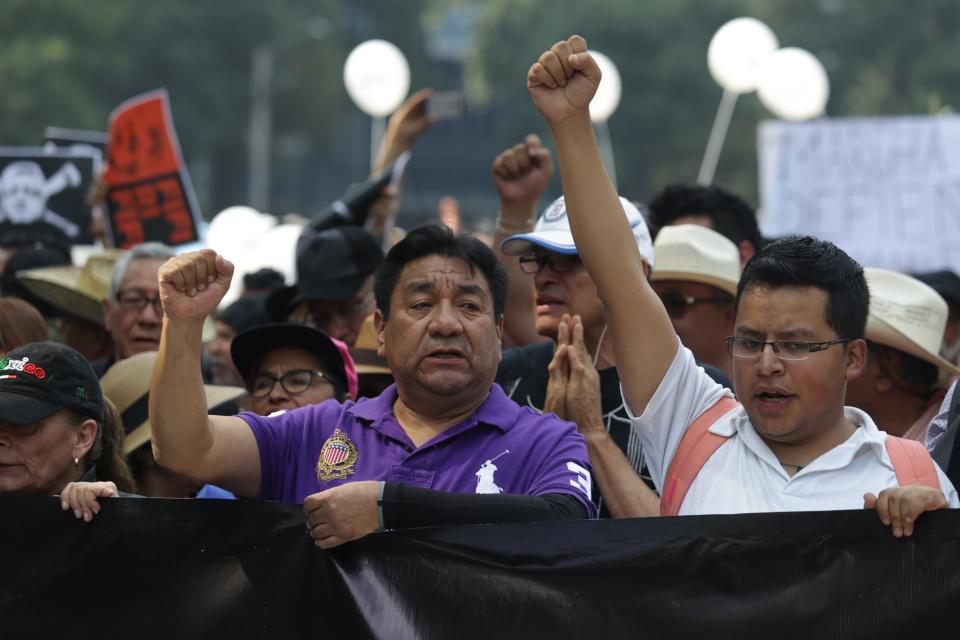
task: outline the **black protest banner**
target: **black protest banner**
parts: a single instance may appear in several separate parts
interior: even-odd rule
[[[912,538],[896,540],[873,512],[827,512],[563,522],[422,529],[372,535],[329,551],[317,549],[307,535],[299,505],[245,501],[133,499],[106,500],[102,512],[88,525],[61,511],[55,498],[0,496],[0,546],[5,554],[0,579],[0,632],[4,637],[281,638],[610,638],[862,638],[913,637],[929,629],[950,630],[960,591],[960,512],[924,513]]]
[[[36,241],[58,244],[92,244],[90,231],[91,205],[86,201],[94,173],[94,158],[90,155],[85,156],[62,152],[50,153],[39,147],[0,147],[0,235],[6,244],[31,244]]]
[[[110,115],[107,171],[103,177],[107,186],[108,226],[116,248],[128,248],[147,241],[158,241],[172,246],[198,241],[198,227],[201,217],[187,169],[183,160],[173,123],[166,91],[160,90],[134,97],[121,105]]]

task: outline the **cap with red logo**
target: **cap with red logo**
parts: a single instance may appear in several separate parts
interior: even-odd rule
[[[91,365],[80,353],[68,346],[53,342],[36,342],[21,346],[0,357],[0,420],[19,425],[29,425],[43,420],[65,408],[99,421],[103,420],[103,398],[99,382]]]

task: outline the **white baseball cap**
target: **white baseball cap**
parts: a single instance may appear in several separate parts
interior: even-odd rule
[[[870,301],[866,332],[866,339],[904,352],[934,365],[939,369],[954,375],[960,375],[960,369],[940,356],[939,352],[943,339],[948,313],[947,303],[933,288],[908,275],[879,268],[865,268],[864,272],[870,292]]]
[[[719,233],[700,224],[667,225],[661,229],[654,244],[657,265],[651,273],[650,281],[686,281],[700,283],[715,287],[735,296],[741,271],[739,250],[733,242]]]
[[[501,251],[507,255],[520,255],[530,252],[533,245],[558,253],[567,254],[578,254],[570,228],[564,199],[562,195],[545,209],[532,232],[509,236],[500,244]],[[655,258],[650,233],[645,221],[638,209],[629,201],[621,196],[620,201],[635,238],[641,257],[653,269]]]

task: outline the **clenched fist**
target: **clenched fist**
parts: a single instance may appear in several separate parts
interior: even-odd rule
[[[527,85],[534,103],[543,116],[552,126],[579,115],[589,114],[589,104],[596,92],[601,78],[601,72],[596,62],[588,52],[585,39],[577,35],[572,35],[566,40],[559,41],[541,55],[528,71]]]
[[[523,143],[516,144],[499,154],[493,164],[491,170],[496,188],[500,196],[503,209],[509,209],[514,205],[519,205],[527,209],[534,209],[539,198],[545,190],[553,174],[553,168],[550,152],[542,146],[540,138],[534,134],[529,134]]]
[[[221,300],[229,289],[234,269],[234,265],[211,249],[204,249],[200,251],[186,253],[169,260],[162,265],[158,273],[160,296],[165,316],[172,320],[197,320],[202,322],[206,316],[214,313]]]

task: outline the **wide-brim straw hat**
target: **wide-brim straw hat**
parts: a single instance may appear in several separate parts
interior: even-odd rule
[[[655,265],[651,273],[650,281],[683,281],[700,283],[715,287],[735,296],[740,276],[740,255],[737,245],[719,233],[701,225],[686,224],[665,226],[661,229],[653,245],[656,259]]]
[[[17,272],[17,279],[32,293],[58,311],[79,317],[95,324],[104,325],[102,302],[108,293],[114,265],[123,252],[110,250],[101,253],[91,254],[83,267],[71,266],[45,267]]]
[[[349,350],[355,363],[357,374],[361,376],[374,375],[393,375],[388,365],[386,359],[378,354],[378,342],[373,320],[374,316],[370,315],[364,320],[354,346]]]
[[[934,365],[942,371],[954,375],[960,375],[960,369],[939,355],[943,340],[949,310],[946,302],[934,289],[913,277],[898,272],[875,268],[866,268],[864,271],[870,292],[870,301],[866,332],[867,340],[904,352]]]
[[[103,394],[112,400],[122,415],[125,436],[123,443],[124,454],[128,455],[151,440],[152,434],[148,410],[150,385],[158,354],[155,350],[138,354],[117,362],[105,373],[100,382]],[[242,396],[246,392],[242,387],[204,385],[207,409]]]

